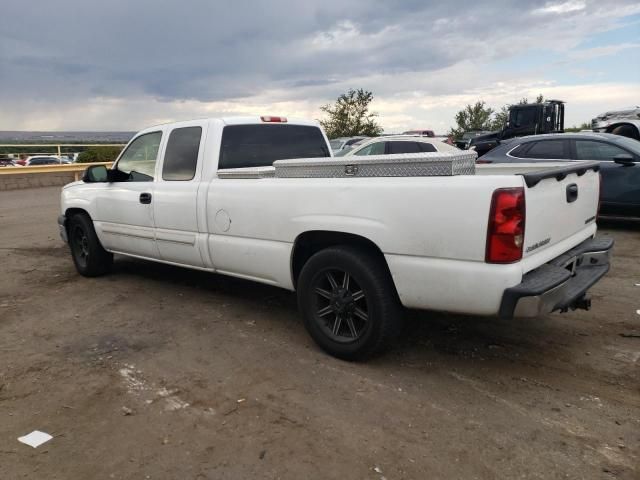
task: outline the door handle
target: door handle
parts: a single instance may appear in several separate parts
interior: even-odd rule
[[[568,203],[571,203],[578,199],[578,188],[577,184],[570,184],[566,189],[566,199]]]
[[[149,193],[141,193],[139,199],[140,203],[143,204],[150,204],[152,200],[152,195]]]

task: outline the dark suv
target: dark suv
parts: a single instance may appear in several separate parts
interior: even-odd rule
[[[601,203],[601,216],[633,218],[640,219],[640,141],[617,135],[602,133],[574,133],[541,135],[517,138],[503,143],[479,159],[477,163],[511,163],[515,162],[526,163],[561,161],[595,160],[600,162],[602,178]]]

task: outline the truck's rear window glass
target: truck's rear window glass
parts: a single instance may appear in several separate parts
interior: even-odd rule
[[[169,136],[164,159],[162,176],[163,180],[176,181],[187,181],[193,179],[195,174],[202,131],[202,127],[194,126],[174,129]]]
[[[219,169],[250,167],[271,166],[274,161],[283,159],[329,157],[329,150],[321,131],[318,127],[297,125],[280,125],[257,124],[253,125],[232,125],[224,127],[222,137],[219,165]]]

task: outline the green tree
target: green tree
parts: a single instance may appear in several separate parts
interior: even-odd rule
[[[565,132],[578,132],[582,130],[587,130],[591,131],[591,124],[586,122],[584,122],[579,126],[575,126],[567,128],[564,129]]]
[[[117,157],[122,149],[121,147],[116,147],[106,146],[104,147],[91,147],[79,154],[76,162],[79,163],[107,162],[114,161]]]
[[[510,105],[504,105],[499,111],[495,113],[493,118],[491,122],[489,130],[493,131],[500,130],[504,127],[508,119],[509,115],[509,111]]]
[[[472,130],[487,130],[491,128],[492,124],[491,118],[494,112],[492,108],[486,106],[485,101],[478,101],[473,105],[469,104],[462,110],[457,113],[455,117],[456,127],[450,130],[449,135],[451,135],[455,138],[460,138],[464,132]]]
[[[541,93],[537,95],[535,103],[539,104],[544,102],[544,97]],[[518,103],[520,105],[528,104],[529,102],[527,97],[523,97]]]
[[[369,106],[373,98],[372,92],[361,89],[356,90],[350,89],[349,91],[339,96],[334,105],[327,104],[319,108],[329,116],[320,122],[329,138],[346,137],[361,135],[366,136],[377,136],[381,134],[383,130],[376,121],[378,114],[369,111]]]

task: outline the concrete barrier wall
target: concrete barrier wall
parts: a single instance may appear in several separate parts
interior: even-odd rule
[[[0,175],[0,191],[21,189],[41,187],[52,186],[61,186],[71,182],[75,181],[75,172],[56,172],[32,174],[34,173],[24,174]]]
[[[110,169],[111,162],[102,162],[89,164],[85,163],[39,166],[17,167],[0,167],[0,191],[21,189],[54,186],[62,186],[66,184],[80,179],[87,167],[94,165],[103,165]]]

